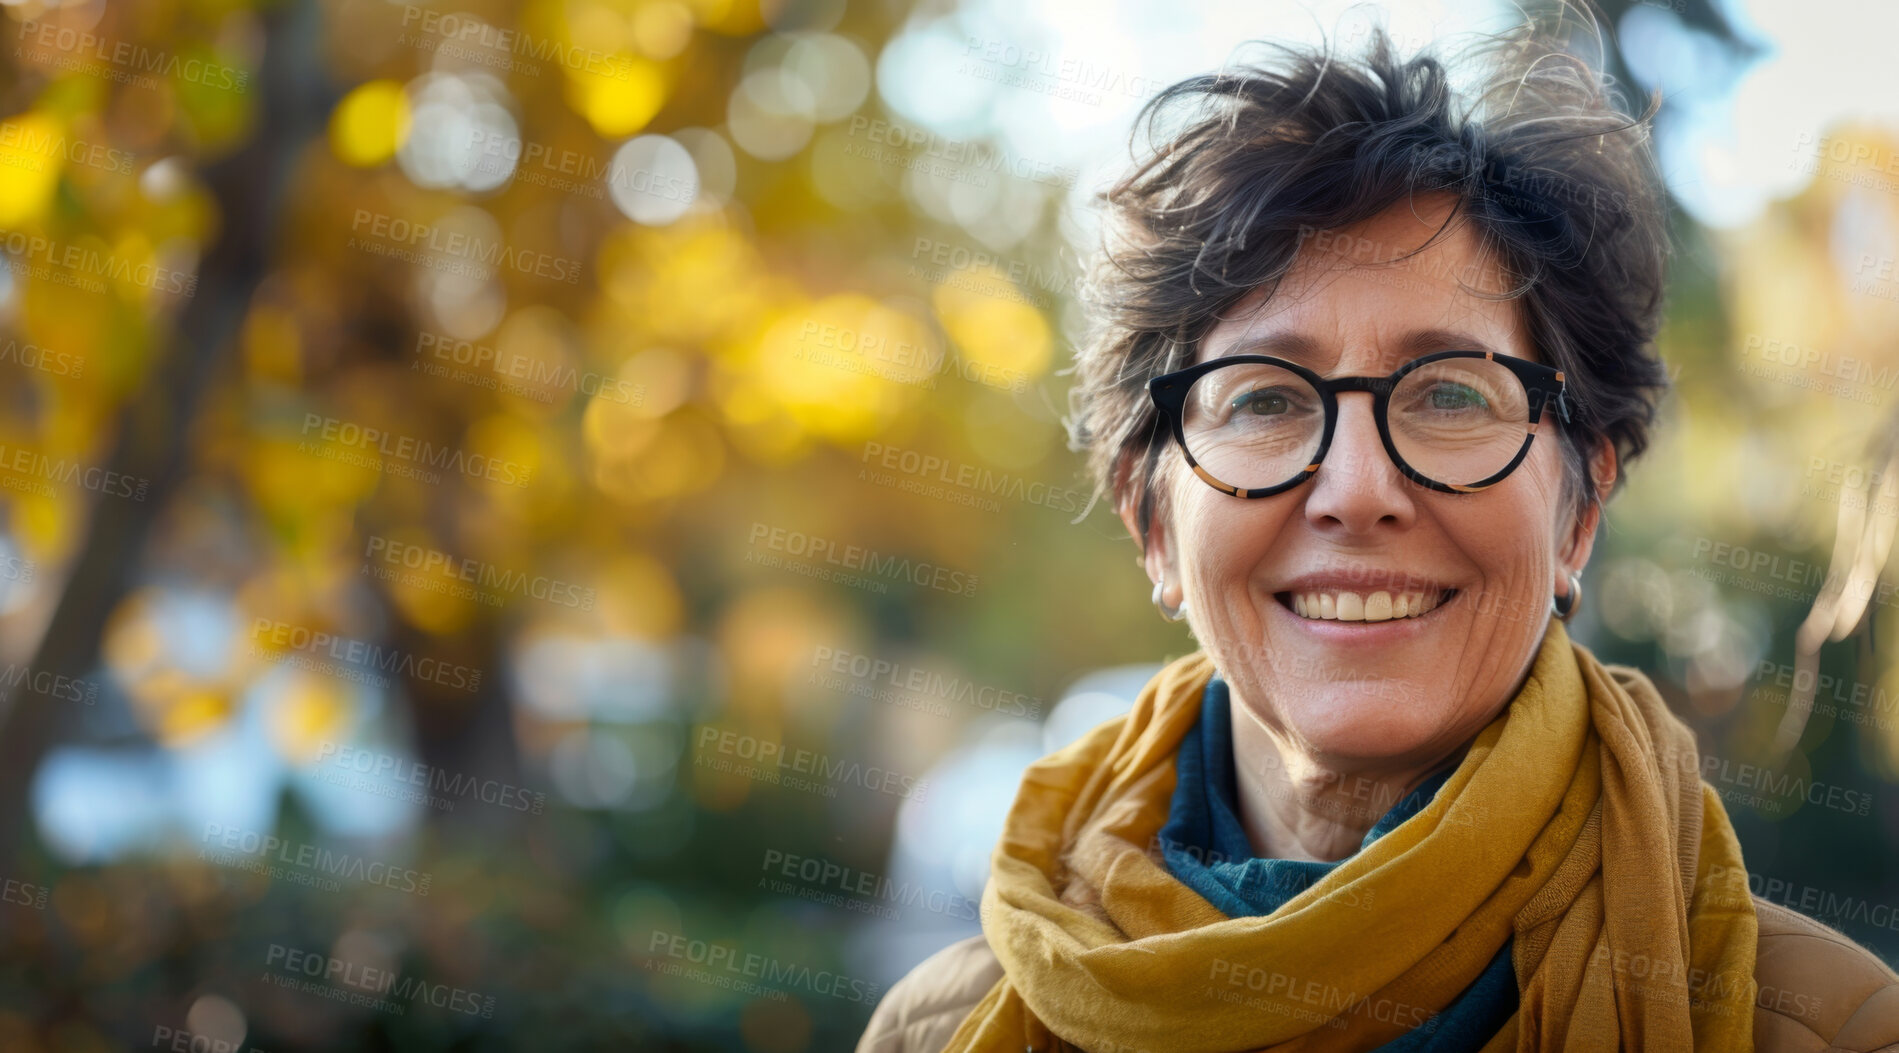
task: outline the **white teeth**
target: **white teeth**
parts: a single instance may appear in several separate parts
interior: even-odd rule
[[[1388,620],[1394,616],[1392,597],[1388,591],[1377,591],[1366,597],[1363,608],[1363,618],[1368,621]]]
[[[1359,621],[1366,620],[1367,616],[1365,599],[1356,593],[1348,592],[1337,593],[1336,604],[1337,620],[1348,621]]]
[[[1297,614],[1308,619],[1376,622],[1398,618],[1417,617],[1435,608],[1439,602],[1440,592],[1411,591],[1394,593],[1382,590],[1365,595],[1343,590],[1296,593],[1291,595],[1292,607]]]

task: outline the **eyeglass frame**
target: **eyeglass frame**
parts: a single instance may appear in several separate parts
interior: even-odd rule
[[[1313,477],[1329,451],[1339,417],[1337,394],[1361,390],[1373,395],[1373,415],[1384,447],[1391,461],[1405,477],[1425,487],[1444,493],[1473,493],[1499,483],[1524,461],[1532,444],[1545,407],[1553,398],[1564,423],[1571,423],[1564,373],[1553,367],[1493,351],[1444,350],[1415,358],[1387,376],[1357,376],[1326,378],[1301,365],[1277,357],[1252,354],[1224,356],[1151,378],[1146,386],[1151,399],[1168,423],[1180,450],[1195,474],[1214,489],[1240,498],[1255,499],[1283,493]],[[1522,384],[1529,402],[1528,428],[1523,444],[1509,463],[1490,477],[1471,484],[1446,484],[1425,476],[1403,460],[1390,433],[1387,413],[1391,393],[1407,374],[1426,364],[1453,358],[1479,358],[1503,363]],[[1240,364],[1263,364],[1282,368],[1305,380],[1319,395],[1326,414],[1321,441],[1311,463],[1288,481],[1268,487],[1243,489],[1220,481],[1197,462],[1184,436],[1184,421],[1187,396],[1197,379],[1217,369]]]

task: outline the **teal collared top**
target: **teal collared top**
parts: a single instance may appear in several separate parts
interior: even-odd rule
[[[1167,821],[1159,834],[1168,871],[1229,917],[1266,916],[1337,867],[1340,861],[1323,862],[1256,857],[1238,815],[1228,686],[1216,672],[1205,689],[1200,720],[1184,739],[1177,755],[1177,784]],[[1472,984],[1426,1023],[1377,1048],[1382,1053],[1448,1053],[1479,1050],[1518,1008],[1518,992],[1511,959],[1511,942],[1507,939],[1497,955]],[[1455,769],[1447,766],[1395,803],[1366,833],[1360,848],[1370,844],[1424,808]]]

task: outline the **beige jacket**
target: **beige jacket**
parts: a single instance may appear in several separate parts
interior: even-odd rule
[[[1759,990],[1753,1019],[1756,1053],[1899,1053],[1899,977],[1878,958],[1843,934],[1787,908],[1755,896],[1759,930],[1755,976]],[[965,1017],[1004,973],[981,935],[956,942],[923,962],[886,992],[857,1047],[857,1053],[939,1053]]]

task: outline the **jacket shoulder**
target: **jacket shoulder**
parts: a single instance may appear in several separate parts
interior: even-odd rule
[[[1899,976],[1877,956],[1846,935],[1796,911],[1755,896],[1758,934],[1755,976],[1758,987],[1754,1015],[1756,1053],[1899,1053]],[[884,994],[855,1053],[940,1053],[963,1020],[1003,975],[1002,966],[979,934],[950,945],[919,964]]]
[[[1756,1053],[1802,1053],[1825,1050],[1852,1053],[1899,1053],[1899,976],[1877,956],[1841,932],[1780,904],[1753,896],[1759,931],[1754,975],[1758,986],[1754,1015]]]
[[[856,1053],[941,1053],[961,1023],[1004,975],[1003,968],[981,934],[953,943],[924,960],[891,987],[877,1005],[856,1048]]]

